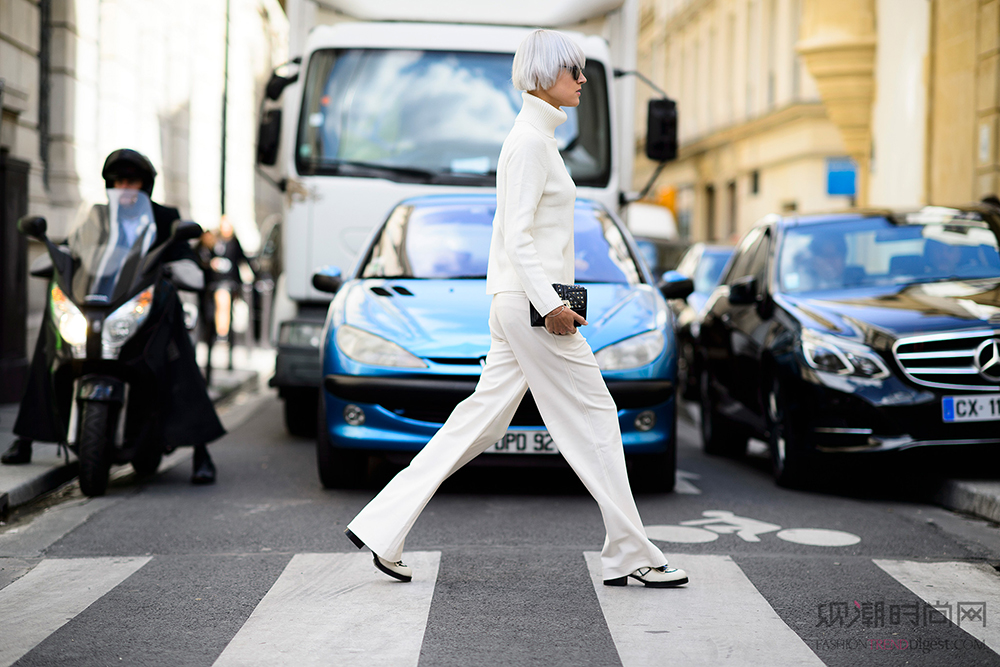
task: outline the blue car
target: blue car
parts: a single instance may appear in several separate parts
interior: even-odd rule
[[[494,195],[428,195],[402,201],[373,235],[348,277],[332,266],[315,273],[312,284],[335,295],[327,315],[321,349],[323,377],[317,447],[320,480],[328,488],[363,485],[371,455],[381,456],[396,464],[406,464],[433,436],[456,405],[474,391],[490,342],[488,320],[491,298],[486,292],[485,280],[496,200]],[[667,274],[656,285],[623,224],[598,203],[578,199],[575,208],[576,281],[588,288],[588,322],[582,331],[591,346],[619,410],[620,425],[633,486],[647,490],[672,491],[676,469],[676,357],[673,317],[665,298],[684,298],[694,286],[682,274]],[[479,461],[514,465],[563,463],[528,391],[507,432]]]

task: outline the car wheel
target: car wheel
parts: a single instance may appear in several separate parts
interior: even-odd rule
[[[710,455],[722,456],[735,458],[745,455],[748,439],[747,433],[717,412],[713,398],[708,371],[702,370],[700,376],[701,430],[703,442],[703,450]]]
[[[794,488],[803,486],[810,477],[815,463],[815,455],[808,448],[803,437],[800,422],[795,418],[793,408],[789,402],[786,391],[783,390],[775,379],[768,395],[768,407],[769,447],[771,457],[773,474],[777,484],[784,487]]]
[[[636,454],[628,456],[628,473],[630,484],[633,490],[642,492],[661,493],[668,493],[673,491],[675,486],[677,465],[676,457],[677,451],[677,431],[676,402],[675,405],[672,430],[666,451],[653,454]]]
[[[283,390],[284,416],[286,428],[291,435],[302,437],[311,437],[316,434],[315,427],[317,423],[316,410],[318,390],[306,387],[308,388],[287,388]]]
[[[322,485],[327,489],[342,488],[357,488],[363,486],[367,480],[369,458],[366,453],[333,447],[329,435],[329,427],[326,417],[325,400],[320,392],[318,409],[316,409],[316,439],[318,472]]]

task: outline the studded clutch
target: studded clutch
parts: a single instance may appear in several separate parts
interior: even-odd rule
[[[585,287],[577,285],[571,285],[555,283],[552,286],[562,300],[565,305],[585,319],[587,311],[587,292]],[[545,322],[545,317],[537,311],[533,305],[530,305],[530,322],[531,326],[544,326]]]

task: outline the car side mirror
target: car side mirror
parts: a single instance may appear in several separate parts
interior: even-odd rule
[[[317,290],[334,294],[339,290],[343,283],[340,268],[327,266],[314,273],[312,277],[312,284]]]
[[[735,305],[747,305],[757,303],[757,279],[753,276],[746,276],[737,280],[730,286],[729,293],[729,303]]]
[[[279,99],[282,93],[285,88],[298,80],[298,73],[292,75],[287,77],[272,73],[271,77],[266,85],[265,92],[268,99],[275,101]]]
[[[675,270],[664,273],[658,285],[658,288],[665,299],[684,299],[694,291],[694,285],[692,280],[683,274]]]
[[[172,224],[172,236],[174,240],[181,241],[186,241],[198,238],[202,235],[203,231],[200,225],[194,222],[177,220]]]
[[[678,150],[678,118],[676,101],[664,98],[649,100],[647,114],[647,132],[645,150],[647,157],[654,161],[663,162],[676,159]]]
[[[41,240],[45,240],[47,229],[47,222],[45,218],[37,216],[26,216],[19,219],[17,223],[18,230],[22,235]]]

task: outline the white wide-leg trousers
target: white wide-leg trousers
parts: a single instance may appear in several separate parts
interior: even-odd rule
[[[348,528],[379,556],[390,561],[401,560],[405,537],[429,500],[445,479],[502,438],[529,386],[545,424],[558,449],[600,506],[607,533],[602,553],[603,576],[608,579],[627,575],[641,567],[659,567],[668,562],[659,549],[648,540],[632,495],[627,476],[617,411],[588,343],[580,334],[557,336],[529,324],[529,301],[523,293],[500,293],[493,298],[490,316],[491,346],[475,393],[459,404],[430,441],[349,524]]]

